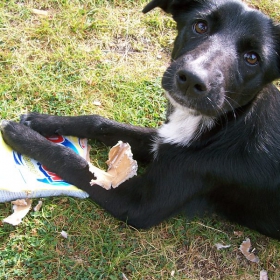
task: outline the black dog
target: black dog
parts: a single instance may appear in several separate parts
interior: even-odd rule
[[[175,214],[183,212],[191,216],[214,211],[232,220],[272,237],[280,239],[280,93],[271,82],[280,77],[280,28],[261,12],[249,8],[240,2],[233,0],[153,0],[144,9],[144,14],[157,6],[172,14],[178,28],[178,35],[175,41],[171,64],[163,76],[162,85],[170,102],[168,120],[159,130],[143,128],[122,124],[94,115],[90,116],[62,117],[31,113],[22,117],[21,124],[6,121],[2,123],[2,130],[5,141],[16,150],[36,159],[63,178],[89,193],[90,197],[117,218],[125,221],[137,228],[145,228],[150,227]],[[134,177],[115,189],[107,191],[97,185],[89,186],[93,176],[88,170],[87,162],[68,149],[51,143],[38,133],[45,135],[59,134],[98,139],[109,145],[114,145],[119,139],[130,143],[136,160],[152,161],[144,176]]]

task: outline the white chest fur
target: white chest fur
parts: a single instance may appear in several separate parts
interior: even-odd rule
[[[161,143],[167,143],[174,144],[182,146],[188,146],[192,140],[196,139],[205,129],[209,129],[213,126],[214,122],[213,118],[202,116],[204,115],[199,115],[195,114],[193,110],[189,110],[178,108],[176,108],[174,112],[169,116],[169,122],[161,127],[158,131],[158,138],[155,143],[154,150],[157,150],[158,145]]]

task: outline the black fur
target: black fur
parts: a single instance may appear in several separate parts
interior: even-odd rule
[[[229,0],[210,1],[202,0],[154,0],[143,9],[145,13],[158,6],[172,15],[178,26],[178,33],[172,54],[172,63],[163,76],[162,83],[170,103],[167,123],[158,130],[121,124],[95,115],[89,116],[63,117],[44,115],[33,113],[22,116],[21,124],[6,121],[2,123],[2,130],[5,141],[16,150],[39,160],[52,171],[89,193],[90,197],[117,218],[125,221],[137,228],[145,228],[150,227],[175,214],[183,212],[190,216],[215,211],[231,220],[247,226],[269,236],[280,239],[280,95],[278,89],[271,82],[280,77],[280,28],[261,12],[250,9],[239,1]],[[146,174],[128,180],[116,189],[107,191],[96,185],[91,187],[89,183],[93,176],[88,170],[87,162],[65,148],[45,140],[38,132],[44,135],[60,134],[99,139],[109,145],[113,145],[119,140],[130,142],[136,160],[151,161]],[[153,152],[149,149],[153,145]]]

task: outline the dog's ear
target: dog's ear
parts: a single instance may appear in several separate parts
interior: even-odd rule
[[[169,13],[173,14],[176,10],[178,11],[187,7],[192,3],[198,1],[192,0],[153,0],[147,4],[142,11],[144,13],[146,13],[157,7],[161,8],[161,9],[167,13]]]
[[[146,13],[157,7],[159,7],[165,11],[166,12],[168,12],[168,7],[172,4],[173,0],[153,0],[147,4],[142,11],[144,13]]]
[[[278,60],[277,63],[278,61],[277,65],[278,63],[278,78],[280,78],[280,25],[279,23],[276,27],[277,33],[277,38],[276,43],[277,41],[277,47],[276,51]]]

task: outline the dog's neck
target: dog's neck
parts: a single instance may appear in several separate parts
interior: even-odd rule
[[[206,130],[210,130],[213,126],[215,122],[213,118],[212,118],[197,114],[194,110],[179,107],[175,107],[172,113],[168,118],[169,121],[161,127],[159,128],[157,136],[153,150],[157,151],[159,144],[171,144],[181,146],[188,146],[195,140]]]

